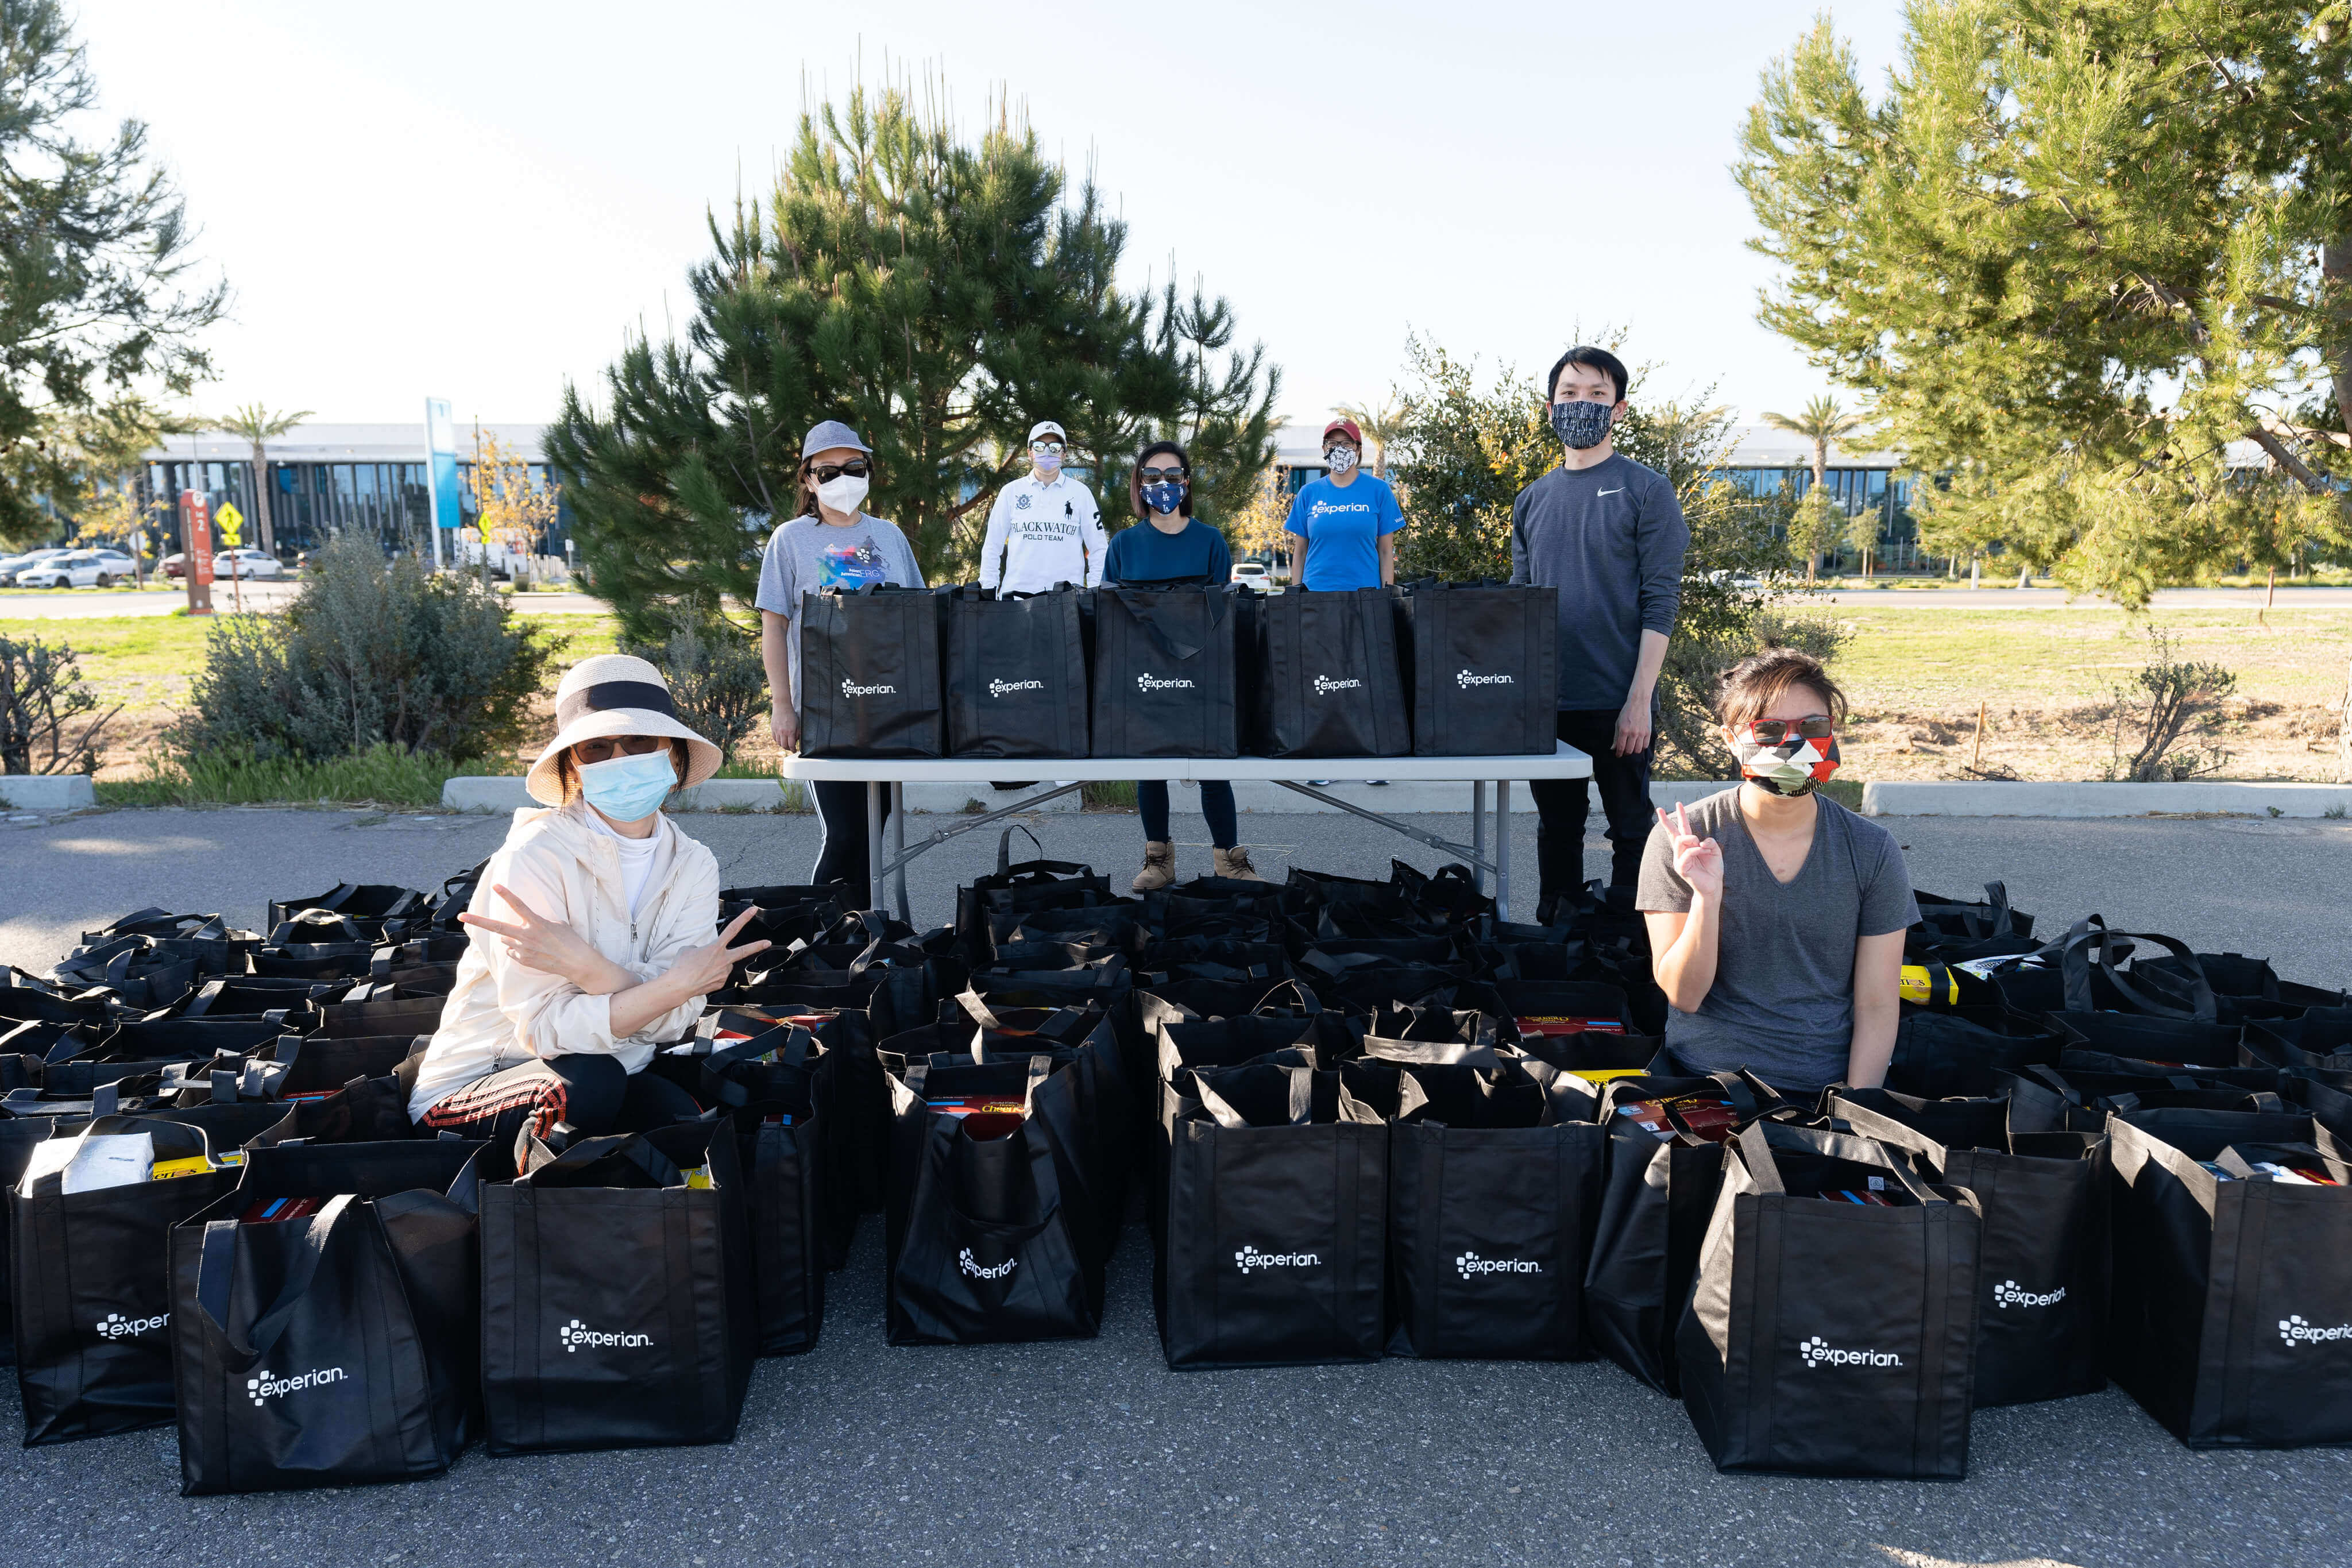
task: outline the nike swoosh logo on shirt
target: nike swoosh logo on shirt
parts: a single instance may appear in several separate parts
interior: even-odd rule
[[[1622,493],[1623,486],[1616,489],[1601,490],[1594,493],[1597,497],[1618,493]]]

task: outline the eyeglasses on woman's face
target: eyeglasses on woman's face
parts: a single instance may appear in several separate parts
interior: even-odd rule
[[[819,464],[812,469],[813,476],[819,484],[826,483],[842,477],[863,479],[870,477],[870,465],[863,459],[854,459],[841,464]]]
[[[1796,720],[1757,720],[1749,725],[1749,733],[1757,742],[1769,745],[1782,744],[1792,739],[1816,740],[1831,738],[1834,732],[1832,720],[1824,714]]]
[[[583,765],[590,765],[612,760],[620,755],[646,755],[662,748],[667,742],[660,737],[637,735],[597,738],[578,742],[572,749],[574,761]]]
[[[1181,482],[1186,477],[1185,470],[1180,467],[1145,467],[1138,469],[1138,478],[1140,483],[1147,485],[1165,481]]]

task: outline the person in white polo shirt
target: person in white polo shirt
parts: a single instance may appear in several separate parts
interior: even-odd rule
[[[1009,593],[1042,593],[1063,582],[1088,589],[1100,584],[1108,543],[1093,493],[1062,472],[1068,440],[1060,424],[1048,420],[1035,424],[1029,436],[1030,471],[1006,485],[995,500],[989,516],[979,575],[982,587]]]

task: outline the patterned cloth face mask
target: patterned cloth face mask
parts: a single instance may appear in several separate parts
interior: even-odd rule
[[[1334,474],[1344,473],[1355,468],[1360,460],[1358,455],[1352,448],[1340,445],[1337,445],[1326,449],[1323,455],[1328,470]]]
[[[1551,422],[1557,435],[1566,447],[1581,450],[1598,446],[1609,434],[1612,405],[1588,401],[1553,403],[1550,411]]]
[[[1183,482],[1162,480],[1141,486],[1141,494],[1147,505],[1162,515],[1174,514],[1183,500],[1185,490]]]
[[[1758,721],[1750,723],[1736,737],[1733,747],[1744,778],[1774,794],[1792,797],[1811,794],[1841,766],[1841,759],[1832,720],[1824,717],[1795,721]]]

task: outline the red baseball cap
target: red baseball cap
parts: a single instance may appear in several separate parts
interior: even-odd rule
[[[1322,433],[1322,439],[1327,440],[1336,432],[1344,433],[1360,447],[1364,444],[1360,429],[1354,421],[1344,418],[1338,418],[1327,425]]]

